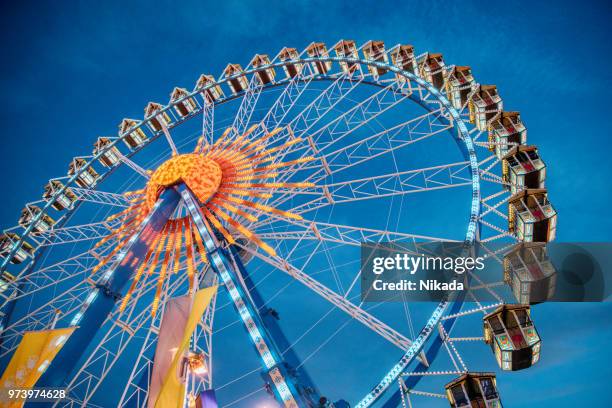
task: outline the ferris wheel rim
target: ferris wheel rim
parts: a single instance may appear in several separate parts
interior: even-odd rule
[[[457,125],[452,127],[449,132],[457,128],[459,133],[458,139],[466,143],[467,155],[470,159],[473,186],[472,209],[468,225],[465,242],[469,244],[474,242],[475,235],[469,229],[475,230],[480,208],[474,204],[480,199],[478,163],[472,141],[463,119],[459,113],[442,93],[431,84],[409,71],[403,70],[391,64],[359,58],[321,56],[295,59],[273,63],[245,70],[241,74],[219,79],[201,88],[194,89],[185,96],[170,102],[155,114],[145,118],[129,129],[115,136],[108,136],[112,141],[93,156],[81,156],[90,160],[73,173],[71,177],[61,177],[51,178],[49,182],[68,179],[61,189],[56,190],[41,208],[41,212],[35,216],[22,233],[18,234],[21,238],[13,244],[13,248],[0,265],[0,271],[4,271],[17,248],[32,231],[33,225],[42,218],[44,212],[49,209],[56,198],[70,188],[83,172],[121,142],[134,131],[145,127],[158,115],[172,111],[174,107],[203,92],[226,83],[233,79],[244,77],[273,68],[283,67],[293,64],[301,64],[318,62],[346,62],[382,68],[393,72],[417,83],[426,89],[437,99],[452,116]],[[130,150],[129,154],[123,154],[128,158],[142,150],[150,143],[164,134],[161,130],[157,132],[142,145]],[[167,126],[169,130],[200,115],[203,109],[198,107],[195,112],[173,122]],[[220,105],[244,97],[245,91],[234,95],[224,96],[213,102],[213,106]],[[283,86],[292,80],[288,78],[274,83],[260,85],[265,89]],[[333,75],[319,74],[317,80],[333,80],[344,73],[337,73]],[[125,163],[120,162],[100,175],[102,179]],[[384,86],[377,81],[363,83],[377,86]],[[415,102],[427,110],[424,105],[411,98]],[[75,205],[67,211],[75,210]]]
[[[446,111],[450,113],[456,125],[447,130],[450,132],[458,132],[457,142],[466,144],[467,155],[466,159],[475,159],[475,168],[473,162],[469,162],[472,173],[472,206],[465,241],[468,245],[474,242],[478,216],[480,212],[479,201],[480,197],[478,163],[470,135],[459,113],[450,103],[446,97],[431,84],[408,71],[402,70],[390,64],[385,64],[375,61],[358,58],[334,57],[313,57],[296,59],[265,65],[245,71],[239,75],[217,80],[211,84],[193,91],[186,96],[170,103],[155,114],[158,115],[169,111],[185,100],[195,96],[206,90],[225,83],[236,77],[245,77],[267,69],[286,66],[291,64],[320,62],[350,62],[358,64],[383,68],[405,77],[425,88],[440,102],[444,105]],[[29,236],[35,223],[45,211],[49,209],[55,198],[74,185],[79,176],[121,141],[135,130],[147,125],[156,116],[154,115],[141,121],[135,126],[113,138],[111,142],[96,154],[88,157],[89,161],[67,180],[62,189],[56,191],[42,208],[41,213],[36,216],[20,237],[20,242]],[[129,157],[147,147],[149,143],[160,137],[163,133],[159,130],[154,136],[148,139],[146,143],[131,151],[125,156]],[[196,112],[172,123],[168,128],[172,129],[202,113],[202,108],[198,108]],[[222,98],[214,102],[214,107],[243,97],[245,92]],[[290,79],[261,86],[265,89],[284,86]],[[113,166],[100,175],[102,181],[123,163]],[[68,209],[62,220],[67,220],[67,215],[73,213],[82,202],[78,201],[75,205]],[[442,302],[437,307],[442,309],[433,325],[439,322],[447,305]],[[322,80],[335,80],[339,75],[319,75],[317,79]],[[416,356],[425,345],[425,341],[412,355]],[[5,268],[13,253],[11,252],[1,269]],[[419,103],[412,98],[412,102],[416,102],[422,107],[427,109],[426,105]],[[380,83],[371,83],[369,85],[384,86]],[[66,178],[56,178],[51,180],[63,180]],[[19,244],[15,243],[14,249]]]

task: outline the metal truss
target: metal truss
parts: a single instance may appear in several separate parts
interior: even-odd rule
[[[64,400],[56,402],[53,407],[71,407],[76,406],[78,401],[80,406],[87,406],[93,396],[110,372],[112,368],[120,358],[125,358],[124,353],[127,347],[134,339],[139,338],[136,334],[141,334],[141,330],[147,330],[147,333],[156,333],[159,328],[153,325],[154,320],[160,323],[163,310],[156,316],[155,320],[151,316],[151,310],[147,307],[137,307],[141,299],[146,305],[149,301],[147,295],[151,295],[155,289],[157,281],[153,278],[143,283],[128,304],[125,310],[121,314],[117,309],[108,316],[104,324],[108,326],[103,337],[90,354],[87,359],[67,385],[68,401]],[[165,285],[160,305],[164,306],[167,300],[184,287],[186,280],[186,274],[182,274],[173,282]]]
[[[241,246],[241,248],[300,282],[313,291],[328,301],[340,310],[346,313],[354,319],[370,329],[402,350],[406,350],[412,343],[409,339],[400,333],[369,313],[351,302],[345,297],[338,294],[311,277],[300,269],[292,265],[284,259],[277,257],[269,257],[261,254],[245,246]]]
[[[318,240],[355,246],[360,246],[364,243],[388,242],[409,243],[417,247],[428,242],[450,242],[454,240],[450,239],[435,237],[367,228],[355,227],[351,226],[305,220],[297,221],[291,220],[287,222],[297,229],[285,229],[281,231],[266,232],[265,228],[259,235],[261,238],[279,240]]]
[[[292,212],[303,215],[305,213],[330,205],[406,194],[431,191],[456,187],[471,186],[471,179],[462,176],[470,162],[459,162],[445,165],[412,170],[330,184],[315,187],[308,190],[314,192],[319,195],[311,201],[292,208]]]
[[[356,104],[313,132],[308,132],[309,129],[304,130],[301,134],[307,134],[309,145],[314,155],[317,155],[328,147],[341,141],[346,137],[375,119],[382,114],[406,99],[410,95],[396,86],[396,82],[384,87],[370,96]],[[289,154],[300,147],[287,149]]]
[[[235,116],[232,126],[233,131],[238,135],[242,135],[246,130],[249,124],[263,87],[259,83],[255,74],[250,79],[249,83],[242,96],[241,104]]]
[[[78,242],[96,239],[100,239],[108,235],[114,229],[121,225],[121,219],[115,219],[111,221],[103,221],[87,224],[78,225],[51,229],[43,232],[33,233],[32,235],[36,240],[39,247]]]
[[[201,147],[203,149],[207,146],[211,146],[213,142],[214,132],[214,103],[208,95],[204,95],[203,99],[202,116],[202,135],[204,142]]]
[[[71,191],[76,195],[78,200],[88,202],[99,204],[109,205],[121,207],[130,207],[130,199],[124,195],[115,193],[105,192],[100,191],[91,189],[87,189],[76,187],[71,187]]]
[[[151,177],[150,176],[146,171],[146,170],[134,162],[129,158],[120,152],[119,151],[116,153],[119,158],[119,160],[125,164],[130,168],[143,177],[147,180]]]
[[[318,94],[303,110],[292,119],[284,130],[268,140],[268,146],[280,140],[284,140],[291,137],[300,137],[305,135],[313,126],[356,88],[363,80],[363,76],[354,77],[345,74],[341,74],[325,89]],[[278,159],[281,161],[285,154],[281,154]]]
[[[282,125],[290,111],[293,109],[298,100],[314,78],[314,74],[310,65],[305,65],[299,73],[288,82],[281,93],[272,105],[260,123],[261,127],[255,130],[253,139],[255,139],[267,132],[271,131],[275,128]]]

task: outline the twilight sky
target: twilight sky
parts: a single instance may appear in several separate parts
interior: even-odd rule
[[[191,87],[201,72],[219,73],[229,61],[246,64],[255,53],[276,54],[284,45],[302,49],[315,39],[331,44],[344,37],[362,43],[370,39],[383,39],[387,44],[412,43],[419,52],[427,50],[443,53],[446,61],[471,66],[479,82],[497,84],[506,105],[520,111],[529,131],[530,141],[536,143],[548,166],[547,186],[559,215],[558,241],[610,241],[612,225],[610,213],[612,162],[610,155],[612,140],[608,129],[611,49],[609,21],[612,3],[601,1],[568,2],[466,1],[378,1],[374,2],[354,1],[230,1],[216,2],[194,1],[16,2],[4,3],[0,15],[0,46],[3,56],[0,78],[2,136],[0,169],[4,183],[0,222],[3,227],[13,226],[24,203],[39,198],[47,179],[64,174],[72,157],[89,151],[97,136],[115,134],[121,117],[142,117],[142,109],[149,100],[166,101],[173,85]],[[610,369],[611,304],[540,305],[534,314],[545,348],[541,365],[529,371],[504,376],[499,384],[506,407],[524,407],[536,397],[538,407],[605,406]]]

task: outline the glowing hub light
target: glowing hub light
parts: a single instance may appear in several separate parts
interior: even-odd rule
[[[149,210],[152,209],[163,188],[166,188],[184,182],[202,203],[206,203],[217,191],[221,183],[222,175],[220,166],[213,160],[201,154],[192,153],[175,156],[162,164],[152,175],[147,185],[146,192],[146,205]]]
[[[197,262],[208,262],[206,250],[197,225],[202,224],[203,220],[177,214],[168,220],[161,230],[157,231],[147,228],[138,237],[136,233],[159,203],[158,198],[163,191],[182,183],[186,185],[196,198],[206,221],[230,244],[235,243],[237,235],[251,242],[270,255],[275,256],[275,251],[239,220],[254,222],[271,215],[297,220],[303,219],[300,215],[264,204],[257,200],[270,198],[282,189],[300,189],[314,187],[312,183],[279,181],[279,177],[291,172],[291,167],[314,161],[314,157],[304,156],[286,161],[279,159],[289,151],[303,151],[307,149],[289,148],[302,142],[302,138],[281,139],[283,128],[277,128],[270,132],[260,132],[255,136],[258,125],[253,125],[244,134],[238,134],[231,128],[227,129],[213,145],[204,145],[202,137],[192,153],[175,155],[148,174],[152,175],[144,189],[125,193],[132,206],[109,217],[107,221],[120,220],[120,226],[98,242],[94,248],[101,248],[106,243],[114,243],[113,247],[93,269],[94,275],[113,259],[120,258],[122,265],[131,264],[135,269],[132,284],[119,309],[126,308],[138,283],[143,277],[158,273],[157,289],[152,305],[153,315],[157,311],[164,282],[168,275],[179,272],[182,265],[187,274],[192,292]],[[149,248],[141,260],[128,250],[137,237],[143,241]],[[112,267],[105,273],[112,274]]]

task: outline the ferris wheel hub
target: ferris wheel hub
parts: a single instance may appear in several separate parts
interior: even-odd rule
[[[181,183],[185,183],[202,203],[206,203],[217,191],[222,181],[222,173],[221,168],[217,162],[210,158],[202,154],[192,153],[188,154],[176,155],[166,161],[155,170],[147,184],[146,191],[146,204],[149,209],[153,207],[161,191],[166,188]]]

